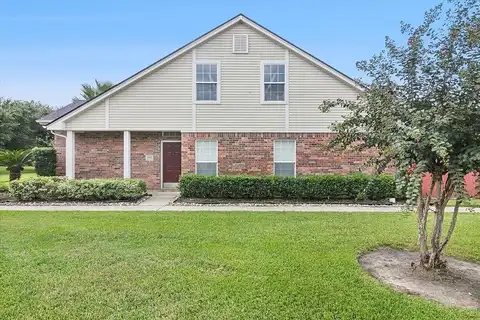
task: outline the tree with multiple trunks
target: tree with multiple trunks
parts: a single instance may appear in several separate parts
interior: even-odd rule
[[[367,61],[358,62],[356,67],[370,79],[368,83],[362,83],[365,89],[356,101],[325,101],[321,108],[323,113],[340,106],[350,110],[342,122],[334,124],[334,130],[338,133],[331,145],[358,150],[377,150],[369,161],[379,172],[389,164],[396,166],[399,187],[406,193],[407,205],[416,207],[418,218],[418,232],[420,252],[420,265],[427,269],[446,267],[442,255],[455,229],[460,203],[466,199],[464,176],[469,173],[480,171],[480,2],[476,0],[449,0],[426,12],[424,22],[417,27],[401,22],[401,31],[405,38],[405,43],[398,43],[387,36],[384,50]],[[455,198],[455,205],[449,226],[444,236],[445,209],[450,198]],[[422,192],[422,181],[427,174],[432,177],[427,193]],[[427,230],[428,213],[433,213],[433,225],[429,237]]]

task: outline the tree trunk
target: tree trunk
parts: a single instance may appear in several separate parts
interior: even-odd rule
[[[462,200],[457,199],[455,205],[454,211],[452,217],[452,218],[449,229],[445,238],[440,248],[440,251],[443,251],[444,247],[445,248],[449,241],[452,235],[455,228],[458,214],[460,205],[462,201]]]
[[[17,180],[20,179],[21,175],[22,168],[20,167],[11,167],[9,171],[9,181]]]
[[[429,261],[426,269],[436,268],[434,267],[439,263],[440,257],[440,241],[443,229],[444,211],[442,200],[442,176],[437,174],[436,178],[436,182],[437,188],[436,192],[435,209],[435,216],[434,223],[431,236],[431,244]]]
[[[445,268],[447,263],[441,259],[442,252],[448,243],[455,228],[461,199],[456,201],[455,207],[449,229],[445,238],[442,243],[442,236],[445,213],[445,209],[449,200],[452,196],[454,191],[454,181],[449,177],[442,188],[442,173],[433,173],[429,191],[425,199],[420,189],[420,194],[418,202],[417,212],[418,218],[418,229],[420,252],[420,265],[427,270]],[[428,248],[427,239],[427,223],[428,213],[430,209],[430,202],[435,197],[434,206],[434,211],[435,215],[430,240],[430,248]],[[437,188],[435,194],[433,194],[435,187]]]
[[[430,183],[429,192],[426,199],[424,197],[422,191],[422,185],[420,185],[419,195],[417,208],[418,222],[418,232],[420,251],[420,265],[424,266],[428,265],[429,259],[429,255],[427,241],[427,221],[431,196],[435,185],[435,181],[432,176],[431,185]]]

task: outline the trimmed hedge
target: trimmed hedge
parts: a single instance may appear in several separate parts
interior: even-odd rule
[[[56,155],[56,150],[51,147],[37,147],[32,150],[36,173],[40,176],[56,176],[56,166],[57,162]]]
[[[267,176],[248,176],[244,175],[234,176],[214,176],[186,175],[181,178],[179,187],[182,197],[191,198],[213,198],[236,199],[272,199],[276,198],[285,199],[320,200],[381,200],[395,197],[396,192],[395,176],[386,174],[378,175],[356,174],[341,175],[337,174],[318,175],[291,177]]]
[[[96,201],[119,200],[136,200],[145,195],[147,190],[146,184],[143,180],[129,179],[106,179],[76,180],[57,177],[39,177],[20,181],[12,181],[10,185],[10,193],[17,199],[21,201]]]
[[[0,193],[3,192],[8,192],[10,188],[9,187],[9,182],[0,182]]]

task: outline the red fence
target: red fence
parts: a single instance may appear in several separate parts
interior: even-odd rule
[[[478,192],[476,187],[477,183],[476,179],[479,177],[472,173],[469,174],[464,177],[465,181],[465,184],[466,190],[469,196],[473,197],[478,196]],[[422,190],[424,194],[428,193],[431,180],[431,175],[426,175],[423,180]],[[445,183],[446,178],[446,174],[443,178],[443,182]]]

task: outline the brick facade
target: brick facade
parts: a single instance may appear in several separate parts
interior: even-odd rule
[[[53,145],[56,151],[56,175],[59,176],[64,176],[66,173],[66,159],[65,155],[66,137],[65,139],[66,132],[62,131],[55,131],[54,139],[53,141]]]
[[[119,178],[123,177],[123,132],[84,132],[75,134],[75,177],[82,179],[105,178]]]
[[[180,135],[169,135],[168,133],[156,132],[132,132],[131,137],[131,148],[132,178],[142,179],[146,181],[149,188],[154,189],[161,189],[161,140],[167,140],[171,141],[180,140]],[[146,156],[148,155],[153,156],[153,161],[147,161]]]
[[[75,135],[75,177],[81,179],[104,178],[119,178],[123,177],[123,132],[85,132],[81,133],[77,132]],[[146,180],[149,189],[160,189],[161,185],[161,140],[167,140],[171,141],[180,140],[180,135],[175,133],[149,132],[131,132],[131,177]],[[65,138],[55,136],[54,145],[57,151],[57,175],[61,176],[65,175]],[[152,156],[152,160],[146,158]]]
[[[358,171],[368,157],[368,153],[334,152],[327,146],[334,134],[330,133],[183,133],[181,137],[182,149],[182,174],[195,172],[195,140],[200,139],[213,139],[218,141],[218,166],[219,174],[238,174],[267,175],[273,173],[274,158],[273,149],[274,141],[280,139],[289,139],[296,140],[296,149],[297,159],[296,169],[297,175],[327,173],[346,173]],[[123,132],[76,132],[75,137],[75,178],[118,178],[123,177]],[[176,134],[169,134],[158,132],[131,132],[131,177],[145,180],[149,188],[158,190],[161,186],[161,140],[180,140],[180,136]],[[57,150],[57,175],[65,175],[65,138],[55,136],[55,146]]]
[[[287,139],[296,140],[296,169],[297,175],[327,173],[343,173],[358,172],[359,168],[364,164],[368,157],[368,153],[334,152],[328,146],[329,141],[333,138],[334,133],[182,133],[182,174],[195,172],[195,140],[200,139],[213,139],[218,141],[218,174],[236,174],[267,175],[273,173],[274,157],[273,151],[274,141],[280,139]]]

